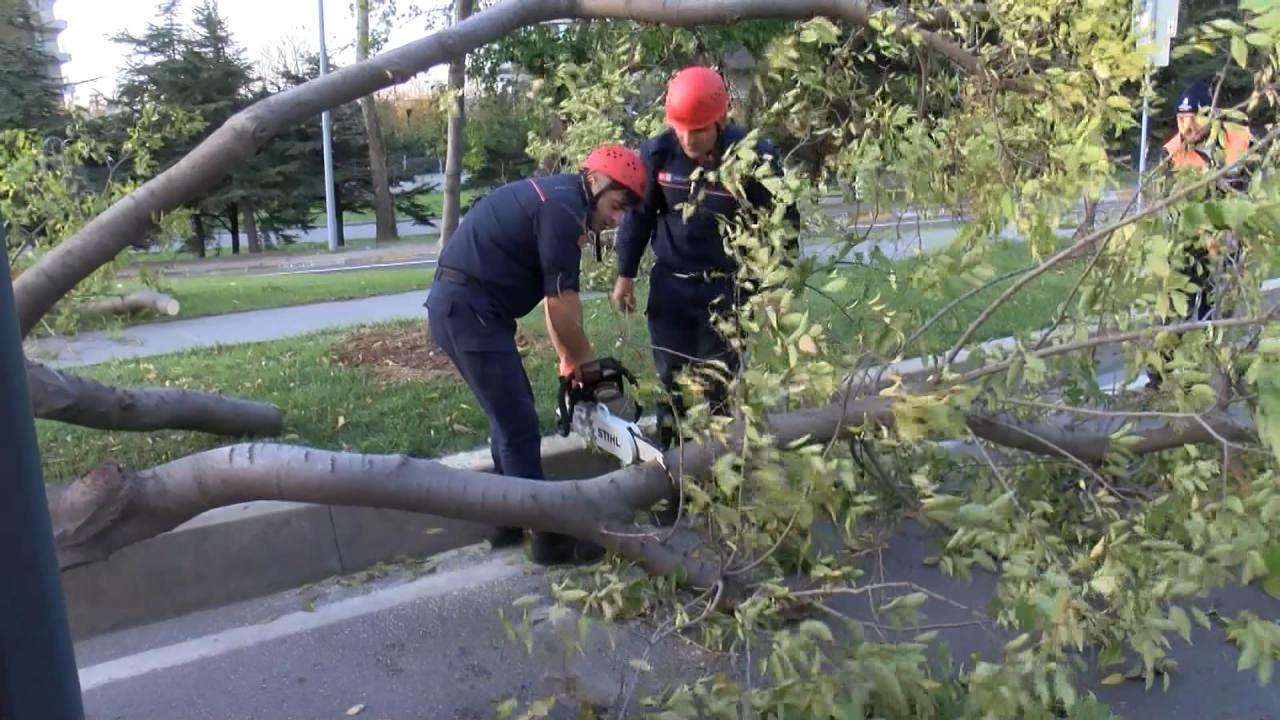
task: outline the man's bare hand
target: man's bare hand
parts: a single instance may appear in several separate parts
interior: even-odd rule
[[[614,307],[623,313],[630,313],[635,311],[636,305],[634,290],[634,283],[633,279],[623,277],[619,277],[616,281],[612,296],[612,302]]]

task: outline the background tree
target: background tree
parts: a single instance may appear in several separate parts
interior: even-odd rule
[[[249,165],[258,167],[258,171],[247,176],[265,178],[254,186],[259,192],[259,224],[261,229],[286,240],[294,229],[314,226],[317,208],[323,208],[324,194],[323,183],[316,184],[314,169],[322,148],[322,128],[318,115],[293,126],[281,136],[273,140]],[[375,200],[375,184],[370,164],[362,107],[357,103],[349,103],[331,110],[335,182],[340,213],[373,208]],[[281,48],[265,69],[259,93],[260,97],[294,88],[319,77],[319,55],[309,49]],[[426,200],[413,193],[392,193],[397,212],[422,224],[430,224],[435,217]],[[389,179],[394,183],[412,179],[412,168],[388,165]],[[341,67],[330,63],[332,71]]]
[[[450,64],[448,85],[451,96],[451,108],[448,123],[441,235],[441,242],[446,244],[461,220],[461,178],[466,147],[465,127],[466,123],[466,57],[456,59]],[[474,0],[453,0],[453,22],[456,26],[472,14]]]
[[[205,137],[248,103],[248,90],[253,77],[252,68],[235,42],[218,10],[216,0],[203,0],[194,10],[189,28],[180,21],[181,4],[177,0],[160,5],[158,18],[140,35],[122,33],[115,38],[117,42],[128,47],[130,56],[117,88],[117,102],[136,113],[144,102],[155,102],[186,107],[199,114],[206,124],[204,133],[188,141],[165,149],[166,165],[175,162]],[[218,224],[231,231],[239,211],[231,195],[233,179],[227,179],[192,205],[194,235],[192,249],[202,258],[208,241],[207,229]],[[232,252],[239,252],[239,233],[232,233]]]
[[[398,235],[387,167],[387,157],[379,115],[376,109],[374,97],[370,96],[360,100],[367,141],[376,226],[376,242],[383,242],[397,239]],[[371,46],[377,51],[378,47],[370,42],[370,10],[371,0],[356,0],[357,31],[356,48],[356,61],[360,62],[368,58]]]
[[[13,129],[29,129],[44,133],[58,133],[65,125],[61,88],[50,75],[50,67],[56,67],[58,61],[46,51],[44,44],[47,30],[42,27],[26,0],[0,0],[0,130]]]

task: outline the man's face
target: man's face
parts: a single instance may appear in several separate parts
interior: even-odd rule
[[[593,221],[593,231],[597,232],[618,227],[622,222],[628,209],[628,198],[625,190],[614,188],[604,192],[597,201]]]
[[[1177,124],[1179,135],[1186,141],[1193,142],[1199,139],[1204,132],[1197,113],[1193,112],[1181,112],[1177,114]]]
[[[708,158],[715,148],[718,132],[716,124],[708,127],[696,129],[675,129],[675,134],[684,153],[691,159],[698,161]]]

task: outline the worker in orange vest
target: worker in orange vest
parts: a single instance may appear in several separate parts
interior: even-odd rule
[[[1224,122],[1218,137],[1211,138],[1207,117],[1201,115],[1201,111],[1213,108],[1213,98],[1205,81],[1195,81],[1180,94],[1176,107],[1177,133],[1163,145],[1173,172],[1215,172],[1222,167],[1236,163],[1248,149],[1252,134],[1247,126]],[[1229,231],[1205,231],[1202,243],[1192,241],[1186,252],[1181,270],[1198,289],[1188,308],[1186,320],[1210,320],[1217,300],[1213,269],[1220,262],[1230,265],[1237,264],[1239,251]],[[1248,175],[1241,167],[1230,169],[1210,192],[1216,194],[1244,192],[1248,184]],[[1159,371],[1148,369],[1149,387],[1156,388],[1162,383]],[[1172,354],[1165,352],[1166,361]]]

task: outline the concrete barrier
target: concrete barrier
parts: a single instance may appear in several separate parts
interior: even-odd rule
[[[73,636],[78,640],[114,630],[157,621],[287,589],[335,575],[356,572],[397,556],[423,557],[483,541],[492,529],[486,526],[425,514],[367,508],[262,501],[235,505],[206,512],[171,531],[123,549],[103,561],[73,568],[61,574]],[[618,468],[615,458],[590,451],[579,438],[546,437],[543,442],[544,471],[549,479],[586,479]],[[485,472],[493,469],[487,449],[442,458],[447,465]]]

